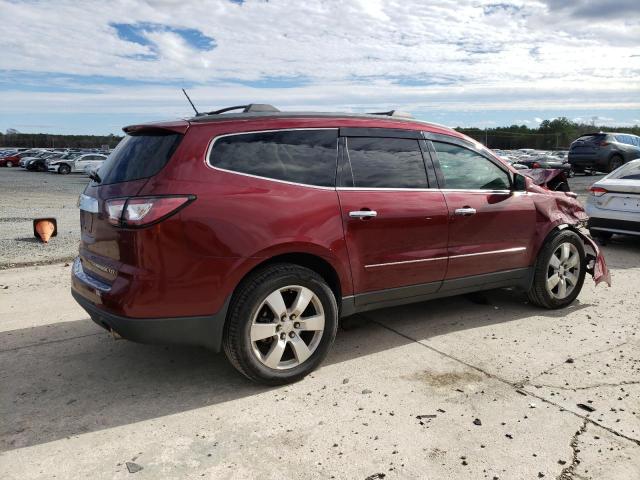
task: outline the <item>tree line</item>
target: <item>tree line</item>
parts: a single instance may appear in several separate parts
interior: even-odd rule
[[[99,148],[103,146],[114,148],[122,138],[121,136],[109,135],[105,136],[85,135],[67,135],[20,133],[10,133],[4,134],[0,132],[0,147],[15,147],[38,148]]]
[[[528,148],[545,150],[568,149],[570,144],[581,135],[594,132],[609,132],[628,133],[640,136],[640,126],[636,125],[632,127],[612,127],[603,125],[599,126],[574,122],[565,117],[560,117],[555,119],[541,121],[539,128],[530,128],[524,125],[512,125],[508,127],[501,127],[484,129],[476,128],[465,128],[457,127],[456,130],[469,136],[491,148],[504,149],[513,149]]]
[[[640,135],[640,126],[622,127],[597,126],[574,122],[565,117],[560,117],[555,119],[542,121],[538,128],[530,128],[524,125],[515,125],[486,129],[457,127],[456,130],[469,136],[481,142],[490,148],[509,149],[529,148],[546,150],[561,149],[567,149],[572,141],[581,135],[586,133],[604,131],[610,131]],[[46,134],[12,133],[2,134],[0,131],[0,147],[55,148],[94,148],[107,145],[111,148],[115,147],[123,137],[111,134],[106,136],[82,135],[62,135]]]

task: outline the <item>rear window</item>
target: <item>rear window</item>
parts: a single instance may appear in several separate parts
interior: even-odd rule
[[[127,135],[120,142],[100,168],[99,173],[101,180],[101,184],[111,184],[147,178],[156,175],[167,163],[175,151],[184,135],[172,132],[158,131],[156,132],[145,132],[141,134]]]
[[[337,129],[327,129],[325,130],[295,130],[249,133],[226,136],[216,139],[209,157],[210,164],[221,169],[273,179],[303,184],[331,187],[335,185],[335,178],[337,155]]]
[[[584,135],[578,138],[576,141],[577,142],[596,143],[605,140],[606,134],[597,134],[593,135]]]
[[[632,162],[625,165],[609,175],[605,178],[611,179],[630,180],[640,180],[640,162]]]

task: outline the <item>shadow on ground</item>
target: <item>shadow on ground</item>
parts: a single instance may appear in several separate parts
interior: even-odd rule
[[[178,413],[249,396],[268,393],[271,389],[250,383],[230,366],[223,355],[196,348],[141,345],[126,341],[114,341],[102,330],[87,319],[0,333],[0,361],[4,367],[0,376],[0,416],[3,420],[0,433],[0,450],[8,450],[47,442],[71,436]],[[455,297],[374,312],[347,322],[325,364],[331,365],[412,343],[410,339],[398,335],[367,319],[381,319],[390,324],[396,316],[420,326],[429,321],[428,336],[438,335],[536,316],[563,317],[565,313],[558,311],[543,311],[527,304],[523,295],[515,291],[500,290],[469,296]],[[588,305],[577,303],[571,308],[580,309]],[[313,375],[323,376],[322,369]],[[500,304],[499,313],[493,306]]]

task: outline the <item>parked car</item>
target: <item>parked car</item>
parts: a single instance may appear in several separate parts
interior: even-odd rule
[[[97,167],[103,163],[107,159],[106,155],[90,153],[92,154],[83,154],[67,159],[56,159],[48,163],[48,169],[50,172],[54,172],[62,174],[68,174],[74,172],[84,172],[86,166]]]
[[[76,154],[55,152],[35,158],[30,159],[25,162],[25,168],[30,171],[47,172],[49,163],[55,160],[69,160],[77,156]]]
[[[583,135],[572,143],[568,155],[568,160],[576,172],[592,171],[611,172],[615,170],[625,163],[634,159],[640,158],[640,137],[629,134],[597,132]]]
[[[527,158],[522,158],[517,161],[518,165],[523,165],[530,169],[553,169],[562,170],[568,178],[573,177],[575,172],[572,166],[567,162],[565,162],[556,157],[542,155],[544,156],[535,156]]]
[[[54,152],[47,150],[39,150],[34,153],[27,155],[21,156],[19,163],[19,167],[27,169],[27,164],[33,160],[41,158],[45,158],[53,154]]]
[[[640,158],[629,162],[595,183],[589,189],[590,194],[587,199],[586,211],[589,216],[588,227],[592,236],[605,240],[610,238],[613,234],[640,235]]]
[[[233,365],[250,379],[268,384],[281,384],[302,378],[320,364],[334,341],[339,318],[369,310],[499,287],[521,287],[534,305],[560,309],[572,303],[581,290],[592,250],[603,273],[607,269],[596,245],[573,225],[587,217],[575,196],[539,188],[477,142],[453,130],[395,114],[323,114],[280,112],[269,105],[249,105],[239,114],[215,112],[180,121],[136,125],[124,128],[126,135],[79,197],[81,244],[72,269],[72,294],[97,324],[119,336],[139,342],[202,345],[225,353]]]
[[[40,152],[32,150],[28,150],[19,152],[0,158],[0,166],[7,167],[11,167],[18,166],[21,159],[27,157],[31,157]]]

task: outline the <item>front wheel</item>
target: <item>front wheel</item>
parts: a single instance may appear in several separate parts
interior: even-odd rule
[[[581,291],[586,271],[584,246],[579,236],[571,230],[562,230],[554,234],[546,243],[539,252],[535,267],[533,283],[528,293],[529,300],[536,305],[550,309],[562,308],[572,303]]]
[[[223,346],[227,357],[234,367],[251,380],[268,385],[278,385],[298,381],[316,368],[326,356],[335,338],[338,321],[338,309],[335,296],[323,278],[310,269],[292,264],[276,264],[257,271],[241,283],[231,303],[223,339]]]
[[[9,167],[10,168],[14,166],[13,162],[11,161],[7,161],[6,163],[6,167]]]
[[[69,174],[71,170],[69,166],[65,164],[59,166],[58,173],[64,175]]]

